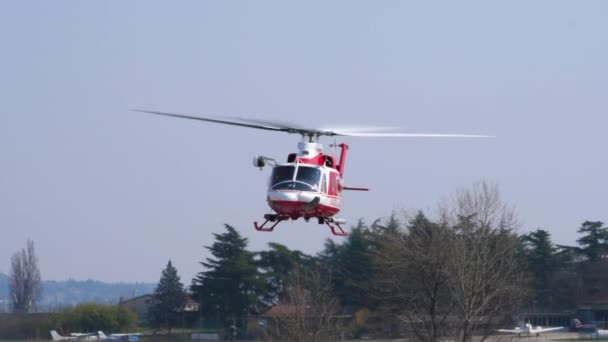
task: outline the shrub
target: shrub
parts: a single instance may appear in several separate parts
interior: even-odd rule
[[[59,314],[51,318],[50,326],[54,329],[62,331],[73,331],[94,332],[100,330],[110,332],[118,332],[126,330],[133,327],[136,320],[136,315],[127,308],[123,306],[115,306],[91,303],[84,303],[63,311]]]

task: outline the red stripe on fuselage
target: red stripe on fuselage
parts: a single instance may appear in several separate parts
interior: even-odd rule
[[[307,217],[329,217],[333,216],[339,212],[340,208],[321,204],[319,204],[311,208],[305,208],[310,203],[299,201],[275,201],[269,200],[268,202],[270,207],[279,215],[288,216],[292,218]]]

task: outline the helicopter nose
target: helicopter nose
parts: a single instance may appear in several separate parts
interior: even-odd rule
[[[314,199],[315,195],[314,193],[297,191],[268,191],[268,201],[289,202],[298,202],[309,203]]]

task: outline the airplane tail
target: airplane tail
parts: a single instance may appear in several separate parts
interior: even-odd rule
[[[50,333],[51,336],[53,341],[61,341],[63,339],[61,335],[58,334],[56,330],[51,330]]]
[[[575,327],[576,328],[580,328],[582,327],[582,323],[581,322],[578,318],[574,318],[572,321]]]
[[[107,338],[107,336],[102,332],[104,331],[98,331],[98,335],[100,340],[106,340]]]

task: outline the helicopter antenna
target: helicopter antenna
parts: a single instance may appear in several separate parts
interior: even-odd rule
[[[337,149],[338,146],[336,137],[333,137],[333,143],[329,146],[331,149],[330,155],[334,158],[335,161],[338,158]]]

